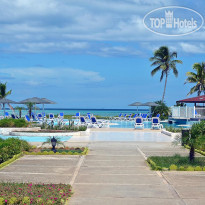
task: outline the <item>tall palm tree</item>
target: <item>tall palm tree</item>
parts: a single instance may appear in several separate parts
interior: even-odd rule
[[[197,92],[197,95],[200,96],[202,92],[205,94],[205,62],[201,62],[203,63],[197,63],[193,64],[193,69],[196,70],[196,73],[192,72],[187,72],[186,74],[187,78],[185,82],[185,84],[188,83],[194,83],[195,85],[195,86],[191,88],[189,93],[186,95],[190,95],[196,92]]]
[[[4,99],[5,98],[9,95],[11,94],[12,90],[7,91],[7,83],[0,83],[0,99]]]
[[[165,82],[163,94],[162,98],[162,102],[164,102],[164,100],[166,89],[168,76],[171,70],[172,70],[174,74],[177,78],[178,74],[178,72],[176,66],[177,63],[183,64],[181,60],[177,60],[174,58],[177,58],[177,52],[170,52],[168,47],[166,46],[161,46],[159,49],[154,52],[154,56],[150,58],[150,61],[154,63],[151,64],[151,66],[158,66],[151,71],[151,75],[153,76],[159,71],[161,71],[160,83],[163,79],[165,75]]]
[[[14,110],[18,110],[19,112],[19,118],[21,118],[22,114],[22,110],[26,110],[24,109],[26,108],[18,106],[14,108],[16,109]]]
[[[12,90],[7,91],[7,83],[0,83],[0,99],[4,99],[5,98],[9,95],[11,94]],[[4,117],[5,115],[5,103],[3,103]]]
[[[28,107],[29,117],[31,117],[32,110],[34,109],[34,103],[30,102],[28,102],[27,104],[26,102],[27,109]]]

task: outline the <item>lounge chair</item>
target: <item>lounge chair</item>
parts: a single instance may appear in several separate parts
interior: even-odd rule
[[[132,114],[131,114],[124,119],[129,120],[132,118]]]
[[[195,109],[195,118],[200,118],[201,117],[200,113],[199,115]]]
[[[31,122],[31,120],[29,116],[27,115],[25,115],[25,119],[27,122]]]
[[[102,128],[104,124],[102,122],[98,122],[96,119],[96,117],[92,116],[91,119],[91,123],[92,127],[98,128]]]
[[[16,114],[11,114],[12,119],[19,119],[18,116],[14,115]]]
[[[139,114],[134,114],[134,115],[131,119],[131,120],[135,120],[135,119],[138,115]]]
[[[160,118],[160,114],[157,114],[156,117]]]
[[[5,118],[10,118],[10,116],[8,112],[5,112],[5,116],[4,114]]]
[[[38,113],[37,116],[38,120],[43,120],[43,116],[42,113]]]
[[[64,113],[59,113],[58,118],[63,119],[64,119]]]
[[[89,113],[87,113],[87,117],[86,118],[90,120],[91,120],[91,114]]]
[[[164,125],[160,124],[160,121],[159,117],[153,117],[152,120],[152,124],[151,128],[154,129],[161,129],[164,127],[162,126]]]
[[[87,126],[91,124],[88,122],[87,123],[84,116],[80,116],[79,121],[79,125],[82,126]]]
[[[54,120],[55,118],[54,114],[50,113],[49,116],[49,120]]]
[[[142,114],[142,119],[145,121],[149,120],[147,118],[147,114]]]
[[[127,118],[127,114],[124,114],[122,118],[121,116],[121,120],[126,120]]]
[[[38,118],[38,116],[33,113],[32,112],[31,117],[33,122],[41,121],[43,118],[41,117],[42,118]]]
[[[151,113],[148,117],[148,119],[150,122],[152,118],[152,114]]]
[[[120,113],[118,117],[115,117],[112,119],[117,120],[118,120],[122,118],[122,113]]]
[[[144,129],[144,126],[142,117],[137,117],[135,120],[135,129],[139,128]]]
[[[78,114],[77,112],[75,116],[72,116],[72,118],[74,118],[79,119],[80,117],[80,112],[78,112]]]

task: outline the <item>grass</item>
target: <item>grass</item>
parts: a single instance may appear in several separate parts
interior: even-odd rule
[[[179,155],[175,155],[173,156],[153,156],[148,158],[148,162],[150,160],[156,164],[156,166],[161,167],[168,168],[172,165],[174,164],[175,165],[178,167],[182,166],[186,168],[187,167],[191,166],[195,167],[196,166],[205,167],[205,157],[196,157],[194,162],[190,162],[188,157],[183,157]]]

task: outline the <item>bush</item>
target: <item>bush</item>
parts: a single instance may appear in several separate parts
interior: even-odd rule
[[[190,166],[189,165],[186,169],[186,171],[194,171],[194,167]]]
[[[0,120],[0,127],[28,127],[29,125],[29,123],[24,119],[9,119],[5,118],[5,119]]]
[[[202,168],[200,166],[196,166],[195,169],[195,171],[202,171]]]
[[[25,140],[21,140],[17,138],[9,138],[5,140],[1,139],[0,142],[0,164],[12,158],[13,156],[18,154],[24,151],[29,151],[30,149],[30,145]]]
[[[170,170],[177,170],[177,166],[173,164],[170,166]]]
[[[184,166],[180,166],[179,169],[179,171],[185,171],[185,170]]]
[[[170,127],[165,127],[166,130],[170,132],[177,133],[181,132],[183,130],[180,128],[176,128],[169,126]]]

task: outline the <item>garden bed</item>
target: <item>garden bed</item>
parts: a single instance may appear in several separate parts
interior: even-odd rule
[[[60,184],[42,184],[22,183],[0,183],[0,204],[3,205],[15,205],[19,204],[28,205],[33,204],[38,205],[36,204],[43,205],[61,205],[66,204],[69,198],[72,194],[72,190],[70,185]]]
[[[52,148],[48,148],[43,147],[39,148],[34,148],[32,149],[28,152],[24,152],[25,155],[86,155],[88,152],[88,148],[86,147],[70,147],[60,148],[56,148],[57,152],[55,153],[50,149]]]
[[[170,170],[183,171],[205,171],[205,157],[196,157],[194,162],[190,162],[188,157],[183,157],[179,155],[174,155],[176,156],[165,156],[167,157],[161,156],[153,156],[148,158],[147,161],[152,169],[155,170],[172,171]]]

